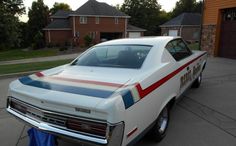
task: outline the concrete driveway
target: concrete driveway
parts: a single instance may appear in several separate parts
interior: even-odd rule
[[[190,89],[176,105],[171,112],[171,119],[167,135],[163,141],[158,144],[151,141],[148,137],[144,137],[141,141],[136,144],[136,146],[223,146],[221,145],[230,146],[236,146],[236,60],[217,58],[209,58],[207,66],[203,76],[203,81],[201,87],[198,89]],[[2,146],[26,146],[28,143],[27,131],[28,127],[18,121],[13,117],[7,114],[5,110],[7,87],[10,81],[14,80],[14,77],[9,79],[4,79],[0,80],[0,142]],[[76,146],[76,144],[60,141],[59,142],[59,146]]]

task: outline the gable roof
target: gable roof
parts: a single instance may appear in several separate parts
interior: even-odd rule
[[[128,24],[127,27],[127,31],[130,32],[142,32],[147,31],[145,29],[134,26],[135,25]]]
[[[72,12],[73,14],[73,11],[69,11],[59,10],[54,14],[49,17],[52,18],[67,18]]]
[[[94,16],[105,16],[122,17],[129,17],[129,16],[122,12],[118,10],[114,7],[111,6],[106,3],[100,2],[95,1],[97,0],[88,0],[87,2],[75,11],[74,12],[73,14],[76,15]]]
[[[172,19],[161,25],[160,26],[160,27],[164,27],[179,26],[186,25],[190,26],[193,25],[197,26],[195,25],[200,25],[201,23],[201,14],[197,13],[183,13],[178,16]]]
[[[61,29],[66,30],[71,30],[70,26],[69,21],[68,19],[56,19],[53,21],[42,30],[58,30],[56,29],[61,30],[63,30]]]

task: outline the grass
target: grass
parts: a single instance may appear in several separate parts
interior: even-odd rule
[[[13,50],[1,51],[0,52],[0,61],[6,61],[10,60],[25,59],[29,58],[42,57],[53,56],[57,55],[58,51],[58,49],[52,49],[36,50],[32,50],[24,51],[20,49],[11,49]]]
[[[24,72],[38,70],[42,70],[47,69],[61,65],[69,63],[71,63],[69,62],[73,60],[60,60],[58,61],[41,62],[35,63],[29,63],[21,64],[5,65],[0,65],[0,74],[6,74],[13,73]]]
[[[191,43],[193,44],[189,44],[188,47],[192,50],[199,50],[199,43]]]

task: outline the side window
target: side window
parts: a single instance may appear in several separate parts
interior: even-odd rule
[[[177,40],[173,40],[169,42],[166,46],[166,48],[168,51],[173,57],[176,61],[179,61],[191,55],[192,53],[187,46],[183,41],[182,39],[175,39]]]

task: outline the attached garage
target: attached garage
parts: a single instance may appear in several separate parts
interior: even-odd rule
[[[214,56],[224,57],[225,58],[236,59],[236,0],[204,0],[203,21],[202,25],[201,42],[201,48],[209,53],[209,55]]]
[[[236,8],[234,9],[227,9],[222,11],[223,15],[221,26],[220,41],[219,52],[219,56],[222,57],[236,59]]]
[[[129,38],[136,38],[141,37],[141,32],[129,32]]]
[[[178,30],[169,30],[168,36],[178,36]]]
[[[142,37],[144,33],[146,30],[135,26],[129,24],[127,27],[127,37],[130,38],[135,38]]]

